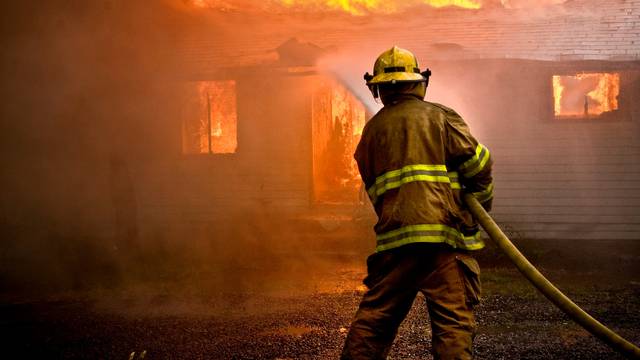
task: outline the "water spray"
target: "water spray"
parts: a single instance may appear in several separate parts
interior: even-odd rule
[[[367,113],[367,114],[374,115],[382,108],[382,104],[374,100],[366,86],[363,86],[361,77],[356,75],[358,72],[351,67],[346,65],[344,61],[336,61],[334,57],[326,57],[320,61],[317,65],[321,70],[341,84],[346,89],[363,105]]]

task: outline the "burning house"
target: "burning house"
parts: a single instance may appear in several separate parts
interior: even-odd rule
[[[182,202],[162,204],[166,207],[180,207],[202,218],[215,218],[241,199],[261,203],[266,211],[283,211],[294,217],[313,213],[345,219],[361,204],[360,183],[351,156],[364,123],[379,106],[371,103],[361,77],[377,54],[394,43],[414,51],[423,65],[434,71],[427,99],[457,108],[493,154],[496,161],[494,215],[499,222],[526,238],[557,239],[636,239],[640,236],[639,149],[640,43],[640,0],[576,0],[532,4],[528,2],[451,2],[455,7],[420,6],[407,13],[395,8],[375,8],[376,4],[344,5],[300,4],[293,2],[262,18],[263,9],[230,7],[207,1],[195,3],[198,15],[216,21],[212,27],[195,26],[181,38],[182,59],[189,64],[185,110],[171,141],[182,141],[182,181],[190,192]],[[223,35],[235,23],[251,24],[252,32]],[[140,197],[141,212],[151,212],[153,194]]]
[[[416,53],[421,69],[432,70],[426,100],[452,107],[465,119],[475,137],[492,152],[495,190],[492,215],[513,240],[523,240],[523,252],[555,277],[554,281],[604,324],[637,344],[640,340],[638,257],[640,228],[640,0],[138,0],[53,0],[3,2],[2,102],[0,196],[0,285],[5,353],[27,358],[338,358],[351,320],[365,290],[363,257],[373,252],[375,215],[360,180],[352,155],[366,123],[379,108],[362,79],[380,53],[395,45]],[[484,305],[478,307],[477,358],[613,358],[612,352],[551,307],[491,250],[477,256],[483,266]],[[395,358],[429,357],[429,310],[414,305],[389,356]]]
[[[295,234],[317,239],[329,233],[343,245],[352,239],[371,251],[374,214],[362,189],[352,156],[364,123],[381,106],[373,101],[361,78],[377,55],[394,44],[412,50],[433,73],[426,99],[457,109],[495,158],[495,197],[493,214],[500,224],[524,238],[547,239],[635,240],[640,236],[639,151],[640,43],[640,0],[507,1],[308,1],[200,1],[167,1],[150,13],[144,3],[132,8],[123,5],[43,7],[40,27],[57,29],[46,44],[14,38],[8,64],[23,64],[24,71],[7,71],[8,94],[23,94],[8,102],[7,118],[22,119],[7,124],[5,187],[2,218],[16,250],[31,243],[33,264],[45,263],[50,257],[65,259],[70,250],[49,239],[74,239],[74,251],[83,252],[95,245],[97,254],[132,243],[153,244],[168,242],[189,248],[198,241],[224,243],[217,238],[259,238]],[[295,246],[327,248],[321,241],[292,238]],[[26,39],[42,38],[38,28],[23,26]],[[8,270],[27,264],[19,257],[5,261]],[[39,52],[50,53],[51,63],[40,61]],[[36,87],[49,96],[34,100]],[[349,230],[349,236],[334,236],[336,231]],[[44,161],[35,150],[47,149]],[[81,20],[75,25],[66,20],[73,16]]]

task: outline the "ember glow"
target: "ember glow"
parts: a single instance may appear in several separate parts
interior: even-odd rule
[[[282,5],[290,8],[306,10],[311,10],[315,9],[322,10],[337,10],[347,12],[354,15],[363,15],[369,13],[392,13],[404,10],[410,7],[421,5],[427,5],[438,8],[442,7],[453,6],[470,9],[477,9],[482,6],[478,1],[470,0],[433,0],[411,1],[402,1],[398,0],[394,1],[384,0],[281,0]]]
[[[235,153],[237,146],[237,121],[236,98],[236,86],[235,81],[204,81],[195,83],[195,89],[189,92],[190,98],[183,115],[183,152],[187,154],[216,154]]]
[[[618,109],[618,102],[617,98],[620,91],[620,75],[617,73],[585,73],[572,76],[567,76],[553,75],[554,114],[558,117],[584,117],[597,116],[607,112],[613,111]]]
[[[361,183],[353,154],[362,132],[365,122],[365,113],[364,106],[346,89],[332,80],[325,79],[319,82],[318,90],[314,96],[313,103],[313,118],[312,123],[314,195],[316,201],[338,203],[353,202],[357,201]]]
[[[278,10],[289,9],[299,11],[308,11],[312,12],[323,11],[334,11],[345,12],[354,15],[364,15],[372,13],[379,13],[388,14],[403,11],[415,6],[426,5],[436,8],[449,7],[455,7],[467,9],[478,9],[482,7],[481,0],[272,0],[263,2],[262,5],[256,7],[266,10]],[[193,6],[201,8],[226,9],[242,8],[244,5],[236,1],[206,0],[192,0]]]

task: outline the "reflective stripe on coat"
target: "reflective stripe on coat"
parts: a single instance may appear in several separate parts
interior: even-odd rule
[[[491,173],[492,160],[489,150],[472,136],[467,125],[455,111],[441,105],[427,102],[409,94],[399,96],[377,113],[366,125],[354,156],[371,201],[378,216],[378,221],[374,228],[377,235],[377,252],[416,242],[446,243],[455,248],[477,250],[484,246],[479,234],[479,229],[471,215],[462,204],[461,191],[470,192],[489,209],[494,194]]]

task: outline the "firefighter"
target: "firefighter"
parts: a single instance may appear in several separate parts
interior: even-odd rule
[[[385,359],[396,335],[398,327],[410,309],[418,291],[424,295],[431,322],[432,336],[432,353],[435,359],[472,359],[472,338],[476,327],[473,310],[480,297],[479,266],[471,253],[484,247],[477,225],[463,204],[461,191],[471,193],[489,210],[493,195],[490,152],[486,147],[478,143],[461,117],[453,109],[423,100],[431,71],[420,72],[416,58],[410,51],[394,47],[379,56],[375,62],[373,75],[365,74],[365,80],[374,97],[380,98],[384,106],[366,125],[354,156],[367,192],[379,219],[374,228],[376,235],[376,252],[367,258],[367,275],[363,282],[367,288],[348,333],[341,359]]]

